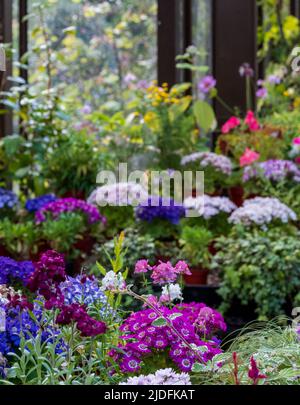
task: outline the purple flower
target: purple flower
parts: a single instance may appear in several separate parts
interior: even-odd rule
[[[34,271],[34,267],[32,262],[28,261],[24,261],[18,262],[10,258],[6,257],[0,256],[0,284],[7,284],[13,280],[19,280],[26,284]]]
[[[206,94],[210,92],[213,88],[215,88],[217,82],[216,81],[213,76],[209,75],[207,75],[200,80],[198,84],[198,89],[201,94]]]
[[[49,203],[54,201],[57,199],[54,195],[50,194],[46,194],[32,199],[28,199],[25,205],[26,210],[30,212],[34,213]]]
[[[149,272],[147,271],[152,269],[153,268],[149,265],[148,260],[143,259],[136,262],[135,269],[134,273],[137,274],[142,273],[146,273]]]
[[[267,161],[258,163],[245,167],[243,175],[243,181],[246,182],[252,179],[261,178],[265,178],[271,181],[277,182],[285,180],[290,179],[298,183],[300,182],[300,171],[295,163],[291,161],[287,160],[269,160]]]
[[[249,63],[243,63],[240,67],[239,69],[239,73],[241,77],[253,77],[254,75],[254,71],[251,67]]]
[[[178,224],[180,220],[185,214],[185,209],[182,205],[177,205],[173,199],[166,199],[161,197],[151,196],[145,202],[141,204],[136,208],[135,213],[137,218],[144,221],[151,222],[155,219],[163,219],[168,221],[172,224]]]
[[[267,78],[267,80],[270,84],[274,84],[276,85],[281,83],[281,77],[277,75],[273,74],[271,76],[270,74]]]
[[[16,194],[11,191],[0,187],[0,210],[3,209],[8,208],[6,209],[11,209],[17,205],[18,203],[18,199],[16,195]]]
[[[217,154],[210,152],[197,152],[190,155],[187,155],[182,158],[181,163],[183,166],[187,164],[199,161],[199,166],[204,169],[210,167],[221,173],[228,175],[232,173],[233,168],[230,159],[225,156]]]
[[[58,219],[61,213],[68,212],[80,212],[86,215],[90,224],[92,224],[100,221],[105,223],[105,218],[100,214],[98,209],[94,206],[82,200],[74,198],[61,198],[47,204],[37,211],[35,215],[36,221],[38,223],[46,221],[48,215],[54,219]]]
[[[268,96],[268,90],[264,87],[259,88],[256,92],[256,96],[259,98],[264,99]]]

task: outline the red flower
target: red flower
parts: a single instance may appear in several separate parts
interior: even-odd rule
[[[260,372],[257,366],[257,364],[255,360],[252,355],[250,362],[250,367],[248,373],[248,377],[253,381],[253,385],[257,385],[259,379],[266,379],[267,377],[266,375],[262,374],[260,374]]]

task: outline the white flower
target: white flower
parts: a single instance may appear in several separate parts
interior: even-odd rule
[[[182,299],[182,291],[180,286],[177,282],[177,284],[173,284],[165,285],[162,289],[162,295],[167,296],[169,297],[169,301],[173,301],[177,299]]]
[[[282,203],[276,198],[262,197],[258,197],[244,201],[243,206],[234,211],[228,220],[230,223],[237,224],[242,224],[248,226],[255,224],[260,226],[264,226],[270,223],[275,220],[279,220],[283,223],[288,223],[290,220],[295,221],[297,220],[297,215],[289,207]]]
[[[206,195],[202,196],[195,198],[189,197],[184,200],[184,207],[188,209],[194,209],[202,216],[206,219],[210,219],[210,218],[223,212],[229,214],[237,208],[237,207],[231,200],[226,197],[213,197]]]
[[[217,154],[210,152],[197,152],[190,155],[185,156],[182,158],[181,163],[183,166],[187,164],[192,162],[199,161],[199,166],[203,168],[210,166],[216,170],[228,175],[232,174],[232,164],[229,158],[225,156]]]
[[[102,280],[102,288],[100,288],[104,291],[108,290],[109,291],[121,291],[125,289],[126,288],[126,284],[124,279],[121,273],[116,273],[113,271],[109,271]]]
[[[146,376],[145,375],[141,375],[137,377],[132,377],[128,378],[125,382],[120,383],[119,385],[191,385],[191,381],[189,375],[186,373],[177,373],[170,368],[166,368],[168,369],[163,369],[157,370],[155,374],[150,374]]]
[[[148,198],[148,192],[140,184],[132,182],[115,183],[103,186],[98,188],[92,192],[87,201],[90,204],[102,206],[110,205],[111,206],[136,206],[140,203]]]

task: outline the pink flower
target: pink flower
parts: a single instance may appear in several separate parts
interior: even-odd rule
[[[143,259],[136,262],[135,269],[134,273],[137,274],[142,273],[146,273],[147,271],[152,269],[148,262],[148,260]]]
[[[256,161],[260,158],[260,154],[257,153],[248,148],[247,147],[244,153],[240,158],[240,167],[243,167],[251,164]]]
[[[178,274],[191,275],[191,273],[187,264],[185,261],[178,261],[174,268],[176,273]]]
[[[245,124],[247,125],[251,132],[252,131],[256,131],[260,129],[260,126],[255,116],[253,111],[249,110],[247,113],[245,120]]]
[[[160,305],[156,296],[152,295],[148,295],[146,299],[146,301],[143,305],[143,307],[150,307],[150,308],[154,306],[154,307],[158,307]]]
[[[161,261],[159,261],[161,262],[157,265],[153,267],[153,271],[151,275],[154,284],[160,284],[160,285],[169,283],[173,283],[177,278],[177,273],[170,262],[169,261],[165,263]]]
[[[229,118],[222,127],[222,133],[225,134],[229,133],[230,131],[240,125],[241,122],[240,121],[237,117],[233,116]]]
[[[300,137],[295,138],[293,140],[293,144],[296,145],[300,145]]]

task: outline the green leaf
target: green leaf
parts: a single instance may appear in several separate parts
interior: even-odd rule
[[[104,276],[106,275],[106,271],[104,267],[103,267],[97,260],[96,265],[101,274]]]
[[[206,132],[214,130],[216,127],[216,119],[215,114],[213,108],[206,102],[201,100],[197,100],[199,101],[196,101],[193,107],[194,114],[198,125],[201,128]]]
[[[167,322],[166,319],[162,317],[160,317],[156,319],[152,322],[153,327],[154,326],[159,326],[157,327],[164,326],[168,323]]]

